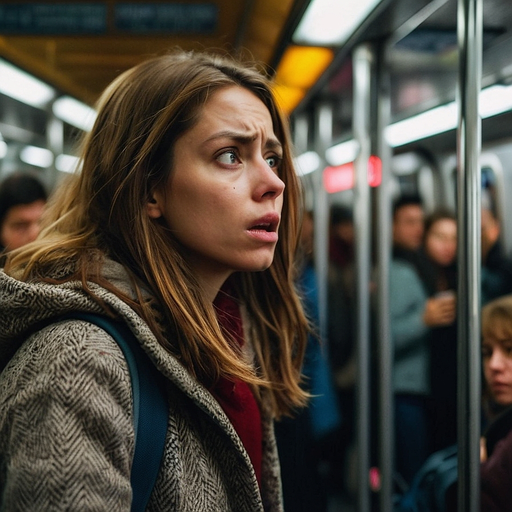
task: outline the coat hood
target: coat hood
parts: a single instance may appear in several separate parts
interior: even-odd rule
[[[83,289],[81,282],[71,281],[61,284],[19,281],[0,270],[0,372],[6,366],[15,353],[29,336],[46,325],[54,322],[66,314],[78,311],[102,313],[102,309]],[[88,283],[90,288],[98,298],[115,311],[134,333],[142,347],[159,370],[163,374],[203,408],[225,425],[227,420],[220,407],[207,392],[174,356],[161,346],[148,326],[132,308],[114,294],[95,283]],[[135,293],[130,278],[122,265],[111,260],[104,260],[101,275],[122,292],[135,299]]]
[[[81,282],[71,281],[61,284],[52,284],[37,282],[23,282],[9,276],[0,268],[0,373],[29,335],[67,314],[78,311],[102,313],[102,309],[83,289]],[[188,371],[182,364],[159,343],[149,327],[134,310],[113,293],[95,283],[88,283],[90,288],[98,298],[115,311],[134,333],[142,347],[161,373],[179,388],[201,408],[206,411],[225,429],[229,430],[233,436],[234,431],[222,409],[212,396]],[[122,292],[135,299],[135,292],[127,272],[121,264],[108,259],[103,262],[102,276]],[[67,270],[62,270],[63,274],[67,273],[72,267],[68,265]],[[143,295],[150,297],[150,293],[142,291]]]
[[[24,282],[9,276],[1,269],[0,274],[0,369],[2,369],[27,337],[34,331],[68,313],[75,311],[81,311],[101,313],[101,307],[92,300],[84,291],[80,282],[73,281],[58,285],[39,282]],[[128,275],[120,264],[110,261],[104,265],[104,276],[112,283],[123,291],[133,295],[129,283]],[[102,298],[110,297],[109,303],[115,302],[117,306],[111,305],[123,315],[124,303],[108,292],[95,284],[91,284],[91,288]]]

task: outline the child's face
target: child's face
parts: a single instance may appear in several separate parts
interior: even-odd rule
[[[482,359],[485,379],[491,394],[496,403],[506,406],[512,404],[512,335],[507,336],[502,333],[499,335],[486,336],[483,341],[482,348]]]

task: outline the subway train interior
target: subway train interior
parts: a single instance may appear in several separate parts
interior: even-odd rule
[[[341,409],[342,420],[353,424],[350,435],[342,427],[335,435],[351,437],[348,441],[331,440],[332,445],[347,444],[323,489],[325,505],[308,509],[312,512],[396,510],[397,494],[404,491],[395,478],[393,427],[400,418],[391,414],[393,357],[388,295],[393,202],[404,195],[419,195],[426,214],[446,207],[457,216],[457,310],[458,386],[457,390],[458,502],[458,512],[476,512],[479,508],[478,456],[480,429],[481,374],[480,337],[480,204],[489,205],[499,218],[501,243],[512,258],[512,117],[512,2],[502,0],[324,0],[302,0],[116,1],[0,1],[0,180],[19,170],[36,174],[50,191],[69,173],[77,172],[78,141],[94,122],[94,104],[100,93],[119,73],[149,57],[176,47],[198,50],[211,49],[258,61],[272,80],[276,97],[290,120],[296,166],[304,186],[305,209],[313,211],[315,268],[318,282],[319,328],[328,356],[335,340],[329,339],[328,328],[333,312],[329,290],[329,223],[332,208],[343,207],[354,225],[351,315],[340,314],[350,323],[354,376],[352,407]]]

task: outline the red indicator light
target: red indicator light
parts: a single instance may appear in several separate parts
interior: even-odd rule
[[[371,154],[368,161],[368,182],[371,187],[376,187],[380,185],[382,180],[382,162],[380,158]]]
[[[352,162],[343,165],[331,167],[326,167],[323,172],[323,181],[325,190],[329,193],[335,193],[353,188],[354,184],[354,166]],[[379,157],[373,155],[369,157],[368,164],[368,184],[373,187],[380,186],[382,179],[382,163]]]
[[[323,175],[324,188],[329,193],[334,193],[353,188],[354,182],[353,162],[339,166],[325,168]]]

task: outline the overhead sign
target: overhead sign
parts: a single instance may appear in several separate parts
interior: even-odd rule
[[[68,3],[54,4],[46,3],[29,4],[18,3],[14,4],[0,4],[0,34],[32,35],[65,35],[104,34],[107,30],[107,5],[100,3]]]
[[[0,3],[0,34],[33,35],[102,35],[107,33],[158,34],[210,34],[217,30],[218,22],[218,7],[213,3],[195,4],[173,3],[108,3],[104,2],[86,3],[18,3]]]
[[[169,33],[178,34],[194,33],[207,34],[212,33],[217,29],[218,15],[218,7],[214,4],[152,3],[124,3],[114,5],[114,19],[115,29],[121,32],[142,33]]]

